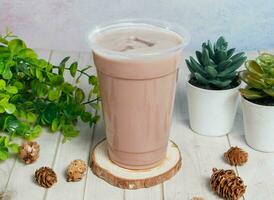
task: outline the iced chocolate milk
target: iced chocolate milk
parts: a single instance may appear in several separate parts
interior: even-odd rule
[[[165,157],[171,124],[176,84],[177,69],[181,61],[182,52],[182,48],[187,41],[177,33],[160,26],[142,22],[122,22],[102,27],[90,35],[90,41],[93,48],[93,56],[99,80],[106,131],[108,151],[111,160],[120,166],[131,169],[144,169],[152,167],[159,164]]]

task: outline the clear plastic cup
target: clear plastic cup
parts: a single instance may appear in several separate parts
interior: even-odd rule
[[[165,158],[172,118],[178,68],[181,62],[183,48],[189,43],[189,34],[178,26],[173,25],[164,22],[147,20],[124,20],[96,27],[89,36],[89,41],[92,48],[93,57],[96,68],[99,81],[103,112],[106,128],[106,133],[108,148],[108,153],[111,160],[119,166],[130,169],[145,169],[153,167],[157,165]],[[176,37],[180,40],[176,45],[168,48],[156,49],[147,52],[137,51],[118,51],[107,48],[98,41],[104,41],[104,35],[113,33],[116,31],[124,31],[132,28],[140,31],[145,28],[152,29],[161,34],[170,34],[170,40]]]

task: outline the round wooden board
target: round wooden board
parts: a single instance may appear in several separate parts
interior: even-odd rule
[[[96,145],[91,155],[91,168],[94,174],[100,178],[113,185],[125,189],[132,189],[145,188],[153,186],[161,183],[169,179],[175,175],[181,167],[182,163],[182,158],[178,146],[173,142],[169,140],[166,159],[160,164],[154,168],[143,170],[133,170],[122,168],[115,164],[109,159],[107,151],[107,144],[105,139]]]

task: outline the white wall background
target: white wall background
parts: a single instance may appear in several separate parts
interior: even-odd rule
[[[3,31],[7,25],[12,29],[14,33],[26,40],[31,47],[42,48],[51,48],[61,50],[88,50],[88,45],[86,40],[86,36],[89,30],[97,24],[115,19],[140,17],[145,18],[154,18],[167,21],[171,21],[180,24],[189,30],[192,35],[192,40],[188,48],[192,50],[200,47],[201,42],[208,39],[215,39],[220,35],[224,35],[231,44],[241,50],[246,50],[268,48],[274,48],[274,4],[273,0],[243,0],[239,1],[233,0],[134,0],[0,0],[0,31]]]

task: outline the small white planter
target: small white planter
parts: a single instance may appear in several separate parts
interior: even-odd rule
[[[239,99],[239,86],[231,89],[223,90],[210,90],[199,88],[187,82],[187,92],[188,106],[190,122],[190,126],[193,131],[199,134],[207,136],[220,136],[225,135],[230,132],[233,126],[236,112]]]
[[[248,145],[256,150],[264,152],[274,152],[274,125],[273,121],[274,117],[274,106],[269,106],[259,105],[251,102],[242,97],[243,113],[244,124],[245,134],[246,141]]]

